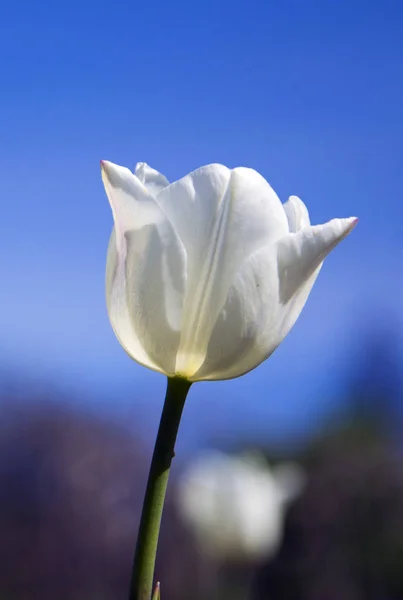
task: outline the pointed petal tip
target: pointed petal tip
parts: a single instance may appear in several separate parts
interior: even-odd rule
[[[108,166],[112,164],[110,161],[106,160],[100,160],[100,165],[102,169],[106,169]]]
[[[327,223],[324,224],[325,227],[329,225],[333,225],[336,229],[335,228],[336,237],[340,239],[340,241],[346,237],[353,230],[357,224],[359,219],[356,217],[348,217],[344,218],[337,218],[333,219]]]
[[[122,167],[108,160],[100,160],[101,174],[104,181],[108,181],[114,185],[118,179],[127,175],[130,171],[124,167]]]
[[[101,172],[106,174],[107,168],[109,161],[105,160],[100,160],[100,164]]]
[[[326,224],[325,223],[325,227],[329,225],[333,225],[334,229],[333,230],[335,237],[338,241],[336,242],[338,243],[347,237],[352,231],[358,223],[358,217],[348,217],[344,218],[334,219]]]
[[[351,217],[347,219],[346,218],[347,224],[347,229],[348,233],[352,231],[358,223],[359,219],[358,217]]]

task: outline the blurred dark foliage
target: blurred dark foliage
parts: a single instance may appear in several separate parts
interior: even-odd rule
[[[149,457],[129,431],[106,420],[75,411],[57,403],[36,398],[16,399],[2,399],[0,439],[0,599],[5,600],[110,600],[127,599],[132,558],[146,479]],[[180,524],[172,501],[168,498],[163,528],[158,573],[163,582],[164,600],[187,598],[187,589],[201,565]]]
[[[387,441],[379,438],[361,424],[354,422],[350,426],[324,438],[312,447],[303,459],[308,477],[305,491],[291,508],[287,516],[283,543],[277,557],[259,570],[255,583],[254,598],[278,600],[403,600],[403,460]]]

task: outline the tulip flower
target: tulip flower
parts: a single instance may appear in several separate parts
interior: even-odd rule
[[[110,320],[117,337],[128,354],[140,364],[172,377],[181,377],[190,381],[230,379],[245,374],[270,356],[287,334],[299,316],[326,256],[354,227],[356,218],[335,219],[323,225],[311,226],[307,207],[294,195],[283,205],[266,180],[254,170],[245,168],[230,169],[218,164],[206,165],[170,185],[165,177],[144,163],[137,164],[134,174],[126,168],[102,161],[103,181],[112,209],[115,224],[108,250],[106,285],[107,303]]]
[[[269,468],[262,457],[253,455],[233,456],[211,450],[199,456],[191,463],[182,475],[178,489],[178,502],[182,516],[194,533],[203,551],[216,559],[224,561],[239,559],[249,561],[272,557],[276,552],[281,542],[286,511],[289,504],[299,495],[304,483],[304,475],[300,467],[293,463],[285,463]]]
[[[113,213],[114,227],[108,249],[106,276],[106,292],[109,317],[117,338],[128,354],[139,363],[168,376],[167,391],[150,469],[137,543],[130,592],[130,600],[151,600],[155,559],[162,511],[174,448],[183,407],[191,384],[197,381],[235,378],[253,369],[271,355],[293,326],[305,303],[325,257],[354,228],[357,218],[335,219],[323,225],[311,226],[307,209],[301,200],[293,196],[283,205],[266,180],[254,170],[242,167],[231,170],[219,164],[205,166],[170,184],[164,176],[144,163],[138,163],[134,171],[102,160],[102,177]]]

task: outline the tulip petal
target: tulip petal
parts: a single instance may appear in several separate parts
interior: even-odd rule
[[[286,304],[297,291],[302,284],[309,279],[320,266],[324,259],[336,245],[342,241],[355,226],[357,219],[353,218],[335,219],[323,225],[308,227],[284,237],[278,244],[278,262],[280,282],[279,299],[282,304]]]
[[[358,220],[352,219],[336,219],[324,225],[306,228],[295,234],[288,234],[275,245],[262,248],[244,261],[231,286],[225,303],[213,328],[205,360],[198,372],[193,375],[192,380],[217,380],[234,378],[244,374],[256,367],[271,355],[287,334],[297,319],[303,308],[318,274],[324,258],[353,228]]]
[[[179,342],[181,317],[186,275],[186,259],[183,247],[169,222],[152,196],[138,178],[127,169],[105,162],[102,170],[104,184],[112,209],[115,225],[109,245],[106,278],[106,291],[109,316],[117,337],[130,356],[143,365],[170,375],[174,374],[175,358]]]
[[[277,325],[282,318],[281,307],[278,302],[278,283],[276,248],[271,245],[256,252],[244,261],[231,286],[223,308],[214,326],[208,346],[206,358],[199,370],[193,377],[193,381],[230,379],[244,374],[257,366],[273,352],[280,342]]]
[[[150,167],[147,163],[143,162],[137,162],[134,172],[136,176],[145,186],[150,193],[155,196],[165,187],[169,185],[169,182],[167,178],[156,170]]]
[[[273,190],[263,177],[251,169],[241,168],[230,170],[221,165],[207,165],[165,188],[158,194],[156,201],[168,217],[186,250],[188,279],[183,311],[181,336],[176,365],[177,373],[190,378],[204,362],[211,333],[218,316],[225,302],[232,281],[245,257],[253,253],[264,245],[273,244],[288,232],[287,219],[281,203]]]
[[[340,219],[334,219],[325,224],[306,228],[281,240],[278,245],[279,291],[279,302],[285,309],[285,315],[281,325],[281,339],[285,337],[295,323],[303,308],[319,273],[325,258],[352,230],[359,221],[356,217]]]
[[[290,196],[289,200],[283,205],[284,210],[286,214],[288,222],[290,232],[295,233],[301,229],[310,226],[310,220],[308,210],[306,206],[301,199],[296,196]]]

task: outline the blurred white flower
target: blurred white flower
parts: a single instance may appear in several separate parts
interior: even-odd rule
[[[298,495],[304,484],[304,476],[300,467],[292,462],[270,469],[264,461],[253,456],[230,456],[217,452],[211,452],[199,457],[183,474],[178,487],[178,499],[181,515],[193,531],[203,551],[213,557],[220,559],[230,559],[255,560],[259,558],[268,558],[275,553],[281,541],[285,514],[288,503]]]
[[[356,222],[355,218],[335,219],[323,225],[311,227],[307,209],[301,200],[293,196],[283,205],[265,179],[254,170],[242,167],[231,170],[219,164],[206,165],[170,185],[165,177],[144,163],[137,164],[134,174],[125,168],[103,160],[102,176],[114,217],[114,228],[108,250],[106,285],[107,304],[111,324],[120,342],[131,357],[143,365],[171,376],[180,376],[192,381],[234,378],[252,370],[269,356],[283,340],[300,314],[326,255],[351,231]]]

